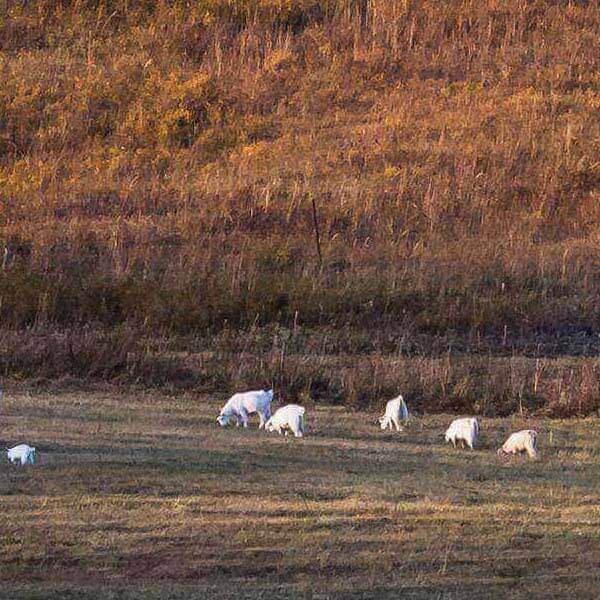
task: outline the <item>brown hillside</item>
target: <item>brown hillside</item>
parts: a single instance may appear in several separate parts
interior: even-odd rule
[[[205,334],[266,326],[331,332],[319,353],[440,354],[454,352],[598,355],[600,312],[600,71],[600,11],[596,2],[578,1],[289,0],[137,1],[0,1],[0,234],[4,249],[0,275],[0,316],[5,329],[33,328],[44,337],[68,329],[71,339],[85,326],[119,338],[126,358],[128,342],[105,330],[123,326],[137,335],[201,337],[214,350]],[[10,349],[2,360],[4,372],[35,372],[40,364],[53,376],[62,369]],[[64,347],[64,361],[75,364],[76,349]],[[316,211],[322,263],[316,246],[313,201]],[[379,388],[374,384],[355,398],[373,397]],[[313,342],[304,340],[296,350],[316,352]],[[124,366],[118,362],[98,371],[106,375]],[[85,336],[78,343],[95,347]]]

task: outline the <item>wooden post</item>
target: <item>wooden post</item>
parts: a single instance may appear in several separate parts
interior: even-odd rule
[[[319,265],[322,266],[323,262],[322,258],[322,254],[320,241],[320,237],[317,213],[316,204],[313,194],[310,195],[312,205],[313,219],[315,234],[316,245],[319,261]]]

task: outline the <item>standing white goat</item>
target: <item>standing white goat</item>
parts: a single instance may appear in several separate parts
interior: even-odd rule
[[[268,421],[265,426],[266,431],[276,431],[281,435],[283,431],[287,435],[289,429],[296,437],[302,437],[305,431],[304,420],[305,408],[294,404],[290,404],[278,409]]]
[[[526,452],[530,458],[537,458],[538,454],[537,445],[537,432],[534,430],[521,430],[510,435],[509,437],[503,445],[498,451],[499,456],[511,454],[519,454]]]
[[[465,418],[460,418],[453,421],[448,428],[445,434],[445,438],[446,442],[452,442],[454,447],[456,447],[457,442],[462,442],[472,450],[473,450],[475,444],[479,433],[479,425],[476,418],[469,417]]]
[[[20,461],[21,465],[24,465],[28,463],[34,465],[36,449],[26,444],[21,444],[7,450],[8,460],[13,463]]]
[[[389,427],[390,430],[393,430],[392,424],[395,425],[397,431],[401,431],[400,421],[403,421],[405,425],[409,418],[409,412],[402,396],[401,395],[387,402],[385,413],[379,420],[382,431]]]
[[[249,414],[258,413],[260,421],[259,428],[263,428],[266,422],[271,416],[270,404],[273,397],[273,390],[268,390],[251,391],[243,393],[236,393],[226,403],[221,410],[217,422],[222,426],[226,426],[233,417],[237,426],[242,425],[248,427]]]

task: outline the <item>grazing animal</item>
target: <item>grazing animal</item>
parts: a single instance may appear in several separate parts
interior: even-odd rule
[[[21,444],[7,450],[8,459],[12,464],[20,460],[21,465],[25,465],[28,463],[33,465],[35,460],[36,449],[26,444]]]
[[[456,447],[457,442],[461,442],[472,450],[473,450],[475,444],[479,433],[479,425],[477,419],[469,417],[467,418],[460,418],[453,421],[448,428],[445,434],[445,438],[446,442],[452,442],[454,447]]]
[[[237,426],[241,425],[246,428],[250,414],[258,413],[260,421],[259,425],[259,429],[263,428],[265,424],[271,417],[271,411],[270,404],[273,398],[273,390],[266,390],[252,391],[234,394],[221,409],[217,422],[222,426],[226,426],[234,418]]]
[[[393,430],[392,424],[395,425],[397,431],[401,431],[400,421],[402,421],[406,424],[409,418],[409,412],[402,396],[401,395],[387,402],[385,413],[379,420],[382,431],[389,427],[390,430]]]
[[[527,453],[529,457],[534,459],[538,457],[537,442],[537,432],[534,430],[521,430],[510,435],[509,437],[503,445],[498,451],[499,456],[511,454],[519,454],[525,452]]]
[[[295,437],[302,437],[305,431],[304,420],[305,408],[295,404],[290,404],[278,409],[268,421],[265,426],[266,431],[276,431],[281,435],[283,431],[287,435],[289,430],[293,433]]]

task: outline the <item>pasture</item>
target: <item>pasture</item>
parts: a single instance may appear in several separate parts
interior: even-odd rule
[[[215,421],[221,401],[191,394],[170,396],[155,392],[46,392],[21,390],[5,394],[0,409],[0,442],[4,445],[27,441],[39,450],[35,467],[12,467],[3,456],[0,466],[0,597],[11,598],[186,598],[509,598],[596,598],[600,581],[600,426],[599,420],[483,419],[479,447],[473,452],[456,450],[443,444],[443,432],[453,415],[417,416],[405,433],[380,432],[376,413],[351,412],[341,407],[308,407],[307,437],[299,440],[257,431],[255,420],[250,430],[219,428]],[[500,461],[494,452],[508,433],[524,426],[536,428],[540,434],[541,459],[536,462],[516,458]]]

